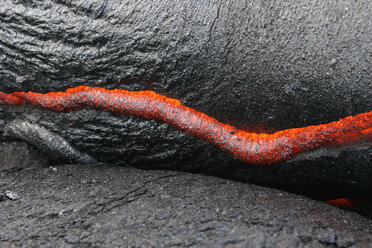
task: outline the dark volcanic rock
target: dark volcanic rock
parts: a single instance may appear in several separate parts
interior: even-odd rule
[[[121,247],[125,246],[146,247],[270,247],[372,247],[372,221],[350,212],[346,212],[319,202],[276,190],[205,176],[166,171],[147,171],[106,164],[94,165],[67,165],[46,167],[42,166],[0,175],[1,194],[12,192],[20,197],[12,200],[7,197],[0,197],[0,246],[34,247]]]
[[[90,1],[38,0],[18,1],[5,0],[0,3],[0,91],[30,90],[44,92],[60,90],[83,84],[134,90],[151,90],[179,99],[185,104],[225,122],[247,130],[270,131],[329,122],[353,114],[370,111],[372,106],[371,61],[371,29],[372,3],[367,0],[354,2],[320,1],[293,2],[281,1],[104,1],[96,0]],[[294,189],[323,197],[345,194],[368,196],[372,195],[371,147],[357,147],[334,152],[325,151],[269,169],[256,167],[244,169],[241,163],[226,156],[203,142],[195,140],[162,123],[89,110],[60,114],[25,108],[18,109],[0,106],[0,131],[15,118],[22,118],[42,125],[51,131],[60,135],[81,151],[89,153],[102,162],[125,161],[142,165],[148,161],[149,167],[157,163],[164,167],[177,166],[182,170],[203,171],[235,178]]]
[[[33,168],[42,166],[46,166],[50,163],[45,155],[41,155],[39,151],[32,146],[26,143],[22,142],[0,142],[0,171],[1,175],[5,175],[16,171],[32,169]]]

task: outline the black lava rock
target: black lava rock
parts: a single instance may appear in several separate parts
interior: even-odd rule
[[[35,247],[121,247],[125,246],[144,247],[272,247],[372,247],[372,221],[357,214],[341,210],[307,198],[272,189],[211,177],[180,172],[141,170],[111,164],[99,164],[91,165],[75,164],[58,166],[41,162],[31,167],[0,174],[0,196],[6,192],[15,192],[19,198],[0,197],[0,246]],[[29,156],[18,157],[31,163],[34,158],[31,151]],[[14,144],[8,146],[17,149]]]
[[[252,131],[271,131],[330,122],[349,115],[370,111],[372,106],[371,61],[371,29],[372,3],[367,0],[354,2],[320,1],[293,2],[281,1],[101,1],[69,1],[59,0],[35,1],[17,1],[5,0],[0,3],[0,91],[11,92],[16,90],[44,92],[61,90],[81,84],[133,90],[150,90],[179,99],[185,104],[224,122]],[[20,118],[40,125],[68,140],[77,149],[105,162],[124,162],[151,167],[157,165],[161,168],[175,167],[184,170],[202,172],[299,191],[321,198],[341,196],[372,196],[371,180],[372,176],[371,156],[372,148],[364,146],[336,151],[319,151],[296,160],[266,168],[244,165],[202,142],[196,140],[162,123],[89,110],[60,114],[31,109],[0,106],[0,132],[13,119]]]

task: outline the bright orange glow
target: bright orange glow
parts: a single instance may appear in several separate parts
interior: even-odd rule
[[[357,198],[339,198],[341,199],[337,199],[326,201],[324,203],[335,206],[342,209],[358,212],[360,211],[364,203],[363,199]]]
[[[130,91],[117,89],[109,90],[97,87],[81,86],[68,89],[64,92],[51,92],[46,94],[30,92],[16,92],[9,94],[0,92],[0,104],[15,105],[30,104],[36,107],[52,111],[65,112],[87,108],[107,111],[118,114],[127,114],[133,116],[159,120],[193,136],[212,144],[238,159],[248,163],[261,164],[269,164],[290,159],[302,152],[314,150],[323,146],[331,146],[336,147],[351,143],[372,141],[372,111],[344,118],[331,123],[279,131],[271,134],[248,132],[238,129],[230,125],[219,122],[215,119],[195,110],[185,106],[178,100],[159,95],[152,91]]]
[[[23,101],[18,98],[19,97],[14,96],[11,94],[7,94],[0,91],[0,104],[3,104],[17,106],[23,105]]]

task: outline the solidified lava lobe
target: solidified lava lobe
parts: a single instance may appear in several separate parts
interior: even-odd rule
[[[357,142],[372,142],[372,111],[344,118],[331,123],[279,131],[271,134],[248,132],[238,129],[230,125],[222,123],[213,118],[191,108],[182,105],[180,101],[157,94],[151,91],[131,91],[116,89],[112,90],[96,87],[81,86],[68,89],[64,92],[51,92],[46,94],[30,92],[16,92],[9,94],[0,92],[0,104],[20,106],[26,104],[52,111],[65,112],[87,108],[107,111],[118,114],[127,114],[133,116],[159,120],[193,136],[212,144],[238,159],[248,163],[261,164],[268,164],[289,160],[301,152],[314,150],[322,146],[342,146],[346,144]]]

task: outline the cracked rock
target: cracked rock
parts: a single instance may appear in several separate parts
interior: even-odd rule
[[[149,90],[178,99],[185,105],[207,114],[218,120],[245,130],[267,132],[331,122],[347,116],[372,110],[371,31],[372,2],[368,0],[352,1],[297,1],[290,4],[285,1],[236,1],[167,1],[75,0],[18,1],[4,0],[0,2],[0,91],[7,92],[32,90],[38,92],[58,91],[79,85],[85,85],[132,90]],[[26,107],[16,108],[0,106],[0,140],[11,141],[2,135],[6,124],[17,118],[45,127],[48,131],[66,139],[76,149],[102,162],[125,162],[142,167],[172,169],[210,174],[284,189],[322,199],[352,196],[371,197],[372,147],[363,145],[338,151],[329,150],[316,152],[296,160],[266,168],[243,164],[205,143],[194,139],[160,122],[88,110],[66,113],[54,113]]]
[[[142,170],[107,164],[95,165],[70,165],[58,166],[58,170],[51,173],[49,168],[41,167],[28,171],[19,171],[0,177],[0,181],[11,184],[13,188],[22,193],[22,201],[0,201],[0,246],[36,247],[123,247],[127,246],[146,247],[269,247],[372,247],[372,221],[355,213],[347,212],[319,202],[277,190],[206,176],[179,172]],[[94,178],[96,183],[84,183]]]

